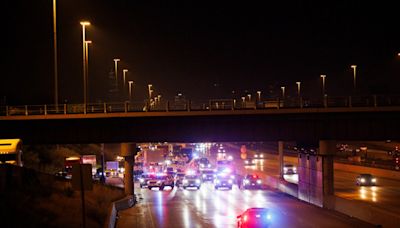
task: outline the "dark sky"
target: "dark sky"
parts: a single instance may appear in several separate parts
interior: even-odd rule
[[[60,101],[83,102],[81,20],[86,19],[93,24],[86,29],[88,39],[93,41],[93,45],[89,50],[89,87],[91,100],[105,99],[110,83],[107,76],[114,66],[113,57],[121,58],[119,69],[126,68],[130,69],[129,78],[135,82],[134,94],[136,101],[143,101],[147,93],[146,84],[152,83],[157,94],[169,99],[179,91],[194,100],[231,96],[231,91],[235,89],[237,96],[242,96],[246,90],[254,94],[258,90],[279,92],[280,86],[286,86],[288,96],[296,96],[296,81],[301,81],[304,96],[313,96],[321,91],[320,74],[327,74],[326,88],[329,95],[348,95],[352,89],[352,73],[351,64],[357,64],[358,86],[365,93],[392,93],[399,94],[400,60],[396,55],[400,48],[400,30],[397,4],[371,1],[265,1],[258,3],[247,1],[183,1],[179,4],[168,1],[92,0],[57,0],[57,27]],[[18,1],[9,1],[4,9],[6,17],[3,23],[3,33],[7,38],[3,43],[6,59],[0,89],[0,96],[5,96],[8,104],[34,104],[53,103],[54,95],[52,8],[52,0]]]

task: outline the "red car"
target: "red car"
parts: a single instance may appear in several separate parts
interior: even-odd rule
[[[270,214],[268,209],[266,208],[250,208],[241,214],[241,215],[237,216],[237,227],[240,228],[249,228],[268,227],[271,223],[271,214]]]

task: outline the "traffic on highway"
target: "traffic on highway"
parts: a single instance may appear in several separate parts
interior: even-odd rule
[[[133,218],[121,211],[120,227],[125,227],[132,223],[142,225],[139,227],[156,227],[172,225],[178,227],[312,227],[318,223],[317,227],[369,227],[370,225],[361,221],[320,209],[292,198],[269,187],[266,181],[266,174],[272,175],[276,174],[277,163],[267,151],[249,152],[245,157],[240,152],[240,148],[232,144],[218,144],[207,146],[210,148],[202,152],[193,149],[193,153],[168,153],[153,151],[153,155],[158,153],[162,159],[156,164],[153,157],[146,161],[145,150],[135,158],[144,164],[142,168],[143,172],[135,186],[135,192],[139,197],[139,204],[128,212],[137,214],[136,218]],[[298,179],[296,164],[287,162],[284,166],[285,179],[294,182]]]

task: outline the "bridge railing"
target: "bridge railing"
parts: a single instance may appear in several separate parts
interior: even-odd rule
[[[151,103],[139,102],[120,102],[102,103],[76,104],[61,104],[56,106],[51,104],[43,105],[27,105],[5,106],[0,106],[0,116],[37,115],[72,114],[85,114],[108,113],[141,112],[157,112],[180,111],[198,111],[241,110],[256,110],[269,109],[318,108],[341,107],[375,107],[400,106],[400,96],[380,96],[374,95],[372,96],[339,96],[335,97],[331,96],[326,96],[320,99],[301,97],[289,97],[284,99],[278,98],[271,98],[254,101],[230,99],[216,99],[195,101],[191,100],[178,100],[170,101],[164,100]]]

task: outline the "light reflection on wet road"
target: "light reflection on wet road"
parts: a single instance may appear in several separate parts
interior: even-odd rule
[[[255,207],[265,207],[271,209],[272,219],[272,223],[270,227],[353,227],[359,225],[366,226],[357,221],[334,214],[332,212],[304,203],[280,193],[269,190],[239,190],[236,185],[232,190],[215,190],[211,183],[202,184],[201,190],[168,189],[163,191],[136,188],[136,194],[140,195],[142,199],[136,207],[145,214],[143,224],[147,227],[214,227],[219,228],[236,227],[236,216],[240,214],[248,208]]]

